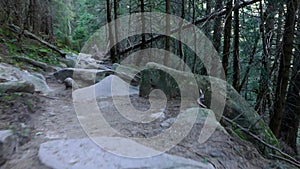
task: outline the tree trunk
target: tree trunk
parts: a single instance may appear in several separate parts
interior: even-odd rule
[[[31,29],[28,30],[30,30],[35,34],[39,35],[40,27],[40,22],[41,20],[39,12],[40,7],[38,1],[39,0],[30,0],[29,7],[29,14],[28,14],[30,18],[30,22],[29,25]]]
[[[300,17],[299,19],[300,14],[300,10],[298,10],[297,34],[296,39],[297,47],[293,61],[293,67],[292,76],[287,96],[287,100],[285,106],[285,112],[281,126],[280,132],[280,136],[284,142],[288,145],[298,154],[297,147],[297,138],[299,126],[300,112],[300,50]],[[298,7],[299,9],[299,5],[298,3]]]
[[[107,15],[108,29],[109,37],[108,35],[109,44],[110,54],[112,63],[116,63],[117,61],[116,55],[115,52],[115,46],[113,46],[114,42],[114,38],[113,34],[112,25],[110,23],[112,20],[111,13],[111,9],[110,0],[106,0],[107,10]]]
[[[196,19],[194,23],[191,23],[187,25],[183,26],[182,30],[183,29],[191,28],[192,25],[198,25],[208,20],[211,20],[215,18],[216,17],[225,15],[228,10],[226,11],[225,9],[223,10],[213,12],[210,16],[207,16]],[[141,43],[139,43],[132,45],[132,46],[125,49],[120,52],[120,54],[124,54],[129,52],[135,49],[137,49],[141,47]],[[250,1],[246,1],[239,4],[240,5],[236,7],[238,8],[243,8],[249,5],[251,5],[258,2],[260,0],[252,0]],[[164,35],[158,35],[154,36],[150,36],[152,37],[146,40],[146,44],[151,43],[156,40],[157,40],[161,39],[165,37]],[[173,30],[171,30],[171,33],[175,33],[179,31],[179,28]],[[190,10],[187,10],[187,15],[190,16]],[[193,6],[191,5],[189,4],[189,6]],[[231,11],[230,9],[229,11]]]
[[[226,17],[225,21],[224,36],[224,40],[223,55],[222,62],[224,70],[225,75],[227,78],[228,72],[228,62],[230,54],[231,38],[231,34],[232,16],[232,0],[231,0],[226,3]]]
[[[273,113],[270,120],[270,128],[273,132],[275,136],[279,137],[279,130],[281,125],[284,112],[284,108],[287,90],[288,83],[289,79],[289,75],[291,63],[291,59],[293,50],[293,45],[295,26],[295,19],[297,8],[297,0],[289,0],[287,3],[287,9],[285,25],[285,31],[283,37],[283,49],[282,53],[280,57],[280,63],[279,72],[276,89],[275,96],[275,100],[273,109]]]
[[[180,69],[181,67],[183,71],[185,70],[186,58],[187,57],[184,57],[183,49],[181,48],[183,48],[181,40],[182,38],[181,34],[182,30],[183,20],[185,17],[185,0],[182,0],[181,3],[181,16],[182,20],[179,25],[178,38],[179,39],[178,44],[178,52],[180,57],[183,61],[183,65],[181,66],[180,64]]]
[[[193,67],[192,68],[192,72],[195,73],[196,73],[197,63],[197,46],[196,41],[197,43],[197,38],[198,37],[194,36],[194,59],[192,63]],[[193,0],[192,3],[193,7],[191,8],[193,9],[192,12],[192,22],[195,23],[195,13],[196,15],[195,8],[195,0]],[[195,30],[196,31],[194,27],[193,26],[193,31],[195,34]]]
[[[273,41],[273,35],[272,33],[274,29],[275,12],[277,4],[274,2],[267,2],[267,8],[265,12],[263,14],[262,9],[262,2],[260,2],[261,17],[262,19],[261,25],[260,25],[263,49],[262,60],[262,68],[260,76],[259,84],[259,88],[255,106],[255,110],[260,114],[263,114],[266,110],[266,103],[267,95],[270,94],[269,86],[270,76],[269,77],[270,71],[270,66],[269,61],[271,58],[272,47]]]
[[[166,30],[165,45],[165,53],[164,64],[167,65],[168,65],[169,59],[169,55],[171,42],[170,35],[171,30],[170,29],[170,22],[171,6],[171,2],[170,0],[166,0],[166,15],[167,13],[166,20]]]
[[[145,11],[145,7],[144,0],[141,0],[141,11],[142,15],[141,13],[142,19],[141,17],[142,25],[142,32],[145,32],[145,21],[144,14],[143,14]],[[144,33],[140,36],[142,36],[142,42],[141,49],[145,49],[146,47],[146,37]]]
[[[207,23],[206,21],[203,27],[204,32],[206,36],[210,39],[211,39],[211,33],[210,35],[211,29],[211,24],[209,22],[208,20]],[[212,1],[210,0],[206,0],[206,9],[205,13],[207,17],[209,15],[211,14],[212,5]]]
[[[222,35],[221,28],[221,19],[222,21],[221,17],[217,17],[214,21],[214,31],[213,38],[214,46],[216,50],[219,54],[220,51],[221,43],[221,33]],[[216,0],[215,9],[216,10],[218,10],[222,8],[222,0]]]
[[[118,16],[118,0],[114,0],[114,13],[115,25],[114,30],[115,28],[115,40],[117,44],[115,46],[115,52],[118,57],[118,53],[120,46],[118,42],[119,42],[119,38],[118,25],[118,20],[117,22]],[[118,60],[120,59],[119,57]]]
[[[239,59],[239,30],[240,32],[239,23],[239,8],[235,8],[234,13],[234,20],[235,24],[234,31],[234,42],[233,65],[233,86],[239,93],[240,85],[240,76]],[[239,2],[239,0],[235,0],[235,4],[236,6]]]

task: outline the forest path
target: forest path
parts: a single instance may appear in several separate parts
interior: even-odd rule
[[[31,121],[33,128],[31,132],[31,140],[19,147],[14,155],[0,169],[49,169],[40,162],[38,155],[40,144],[54,140],[66,140],[83,138],[87,137],[78,120],[74,107],[72,97],[72,90],[66,90],[64,84],[58,83],[56,79],[52,77],[47,79],[47,82],[52,91],[48,96],[38,96],[40,100],[34,114],[31,115]],[[197,142],[203,123],[200,121],[196,123],[190,133],[177,145],[166,153],[201,162],[205,159],[214,164],[215,168],[270,168],[269,165],[273,163],[263,158],[251,144],[240,139],[227,134],[222,127],[216,130],[207,142],[200,144]],[[104,112],[107,121],[118,131],[130,137],[150,137],[162,132],[164,129],[161,124],[177,116],[178,112],[179,102],[173,101],[167,106],[166,115],[162,121],[158,120],[150,125],[146,125],[131,123],[117,115],[118,111],[114,108],[113,104],[107,104]],[[135,107],[139,110],[143,110],[148,109],[149,104],[147,99],[141,98],[134,94],[131,98]],[[104,103],[112,103],[112,98],[103,98]]]
[[[41,96],[39,105],[37,106],[38,108],[35,112],[31,117],[31,122],[35,128],[31,132],[31,140],[25,144],[17,148],[17,151],[11,158],[2,168],[5,169],[48,169],[47,167],[43,166],[40,162],[38,158],[38,152],[40,144],[48,141],[62,139],[70,139],[83,138],[87,136],[81,127],[76,115],[73,104],[72,99],[72,90],[66,90],[64,84],[59,84],[55,78],[51,78],[46,80],[49,86],[53,91],[47,97]]]

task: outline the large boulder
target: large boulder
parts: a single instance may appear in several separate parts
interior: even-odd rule
[[[139,93],[138,88],[135,87],[130,85],[117,76],[113,75],[111,75],[106,77],[99,82],[91,86],[79,89],[73,92],[73,97],[76,101],[77,98],[80,101],[87,100],[95,98],[104,98],[116,96],[124,96],[128,95],[137,94]]]
[[[199,95],[195,89],[202,89],[206,95],[205,98],[206,99],[205,104],[210,108],[211,101],[212,85],[214,85],[214,89],[221,99],[223,96],[226,100],[224,112],[224,116],[232,120],[243,127],[248,129],[270,145],[278,146],[278,141],[266,124],[244,98],[230,85],[227,82],[217,78],[192,74],[188,72],[183,72],[154,63],[149,63],[145,66],[149,69],[143,69],[140,86],[140,95],[146,97],[150,94],[153,89],[160,89],[170,98],[187,98],[195,101]],[[270,151],[265,145],[236,129],[238,135],[254,143],[260,151],[266,154]],[[216,118],[220,119],[223,114],[216,114]],[[213,98],[217,103],[219,98]],[[223,104],[221,100],[219,104]],[[231,127],[235,129],[234,125]]]
[[[0,93],[10,93],[19,92],[30,93],[34,93],[35,91],[34,85],[32,83],[25,81],[11,81],[13,82],[8,82],[0,83]]]
[[[76,64],[78,55],[72,53],[68,53],[65,58],[59,57],[58,58],[58,59],[61,63],[61,65],[65,65],[65,67],[67,67],[74,68]]]
[[[0,131],[0,166],[5,163],[8,158],[13,154],[17,144],[16,138],[13,134],[12,131],[8,130],[2,130],[4,131]]]
[[[86,69],[100,69],[99,64],[102,63],[102,62],[93,58],[93,55],[89,54],[79,53],[75,67],[77,68]]]
[[[26,85],[30,83],[34,85],[34,88],[35,92],[39,92],[44,94],[48,94],[51,91],[49,87],[46,82],[45,77],[44,79],[43,75],[35,73],[35,74],[30,73],[26,71],[20,70],[20,69],[7,64],[2,63],[1,65],[0,63],[0,83],[7,82],[16,83],[16,84],[20,82],[21,81],[26,81]]]
[[[196,169],[214,169],[213,165],[208,162],[204,163],[180,157],[167,154],[161,154],[157,156],[148,157],[144,158],[130,158],[123,156],[116,155],[108,151],[112,148],[116,150],[117,149],[121,152],[125,152],[139,153],[143,150],[144,152],[149,151],[156,151],[135,142],[129,139],[114,137],[102,137],[97,139],[101,141],[108,143],[106,149],[101,148],[89,139],[65,140],[60,140],[43,143],[40,147],[38,155],[41,162],[47,166],[56,169],[81,169],[85,168],[92,169],[123,169],[130,168],[134,169],[143,168],[153,168],[166,169],[170,168],[175,169],[181,169],[185,168]],[[121,142],[127,145],[120,144],[120,142]]]
[[[140,70],[137,68],[133,66],[127,65],[121,65],[116,63],[114,64],[113,64],[112,68],[115,72],[114,74],[118,76],[127,82],[135,86],[139,85],[140,77]]]

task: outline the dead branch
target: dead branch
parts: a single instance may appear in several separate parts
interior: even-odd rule
[[[286,161],[287,162],[298,167],[299,168],[300,168],[300,164],[298,163],[296,163],[286,158],[272,154],[270,154],[271,156],[280,160]]]
[[[248,130],[244,128],[240,125],[236,123],[228,118],[224,116],[222,116],[223,119],[228,122],[236,126],[240,129],[245,133],[247,134],[256,140],[260,142],[269,148],[273,150],[274,150],[279,153],[284,157],[281,158],[288,158],[285,160],[288,160],[294,163],[290,163],[296,166],[299,167],[300,167],[300,163],[294,158],[282,151],[276,147],[271,145],[267,143],[263,140]],[[272,156],[271,153],[270,155]]]
[[[52,71],[56,70],[54,68],[50,66],[45,63],[40,62],[33,60],[29,58],[17,56],[11,58],[13,58],[13,59],[28,63],[39,68],[43,69],[45,71]]]
[[[17,33],[21,33],[21,32],[27,37],[38,41],[39,42],[44,45],[56,52],[60,54],[63,58],[64,57],[66,56],[66,52],[65,52],[56,46],[53,45],[48,42],[47,42],[36,35],[26,30],[24,30],[23,33],[20,27],[17,26],[12,24],[11,26],[10,24],[10,29],[15,32]]]

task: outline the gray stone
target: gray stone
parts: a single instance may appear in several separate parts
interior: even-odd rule
[[[138,88],[132,86],[127,83],[120,78],[114,75],[111,75],[106,77],[102,80],[96,84],[91,86],[79,89],[73,92],[73,98],[76,102],[76,100],[80,101],[93,99],[96,98],[105,98],[115,96],[123,96],[135,94],[138,94],[139,92]]]
[[[75,67],[77,59],[77,55],[72,53],[70,53],[66,55],[66,58],[58,57],[59,61],[64,64],[68,67],[72,68]]]
[[[72,89],[75,90],[79,88],[78,84],[71,78],[69,77],[65,79],[64,82],[64,83],[66,87],[66,89],[70,88],[74,88]]]
[[[2,130],[4,131],[0,131],[0,166],[5,163],[8,158],[14,153],[17,143],[16,138],[13,134],[12,131],[8,130]]]
[[[2,63],[1,65],[0,63],[0,78],[2,81],[9,82],[25,81],[34,85],[34,88],[36,92],[40,92],[44,94],[48,94],[51,91],[45,80],[45,79],[41,74],[37,75],[40,77],[38,77],[26,71],[23,71],[17,68],[7,64]]]
[[[99,137],[96,142],[101,141],[105,144],[105,149],[101,148],[89,139],[65,140],[60,140],[52,141],[41,144],[38,155],[41,162],[47,166],[56,169],[120,169],[124,169],[128,168],[135,169],[145,168],[166,169],[181,169],[185,168],[196,169],[214,169],[211,163],[204,163],[184,158],[163,153],[155,156],[143,157],[138,155],[141,153],[145,153],[153,151],[155,152],[156,150],[151,149],[129,139],[114,137]],[[114,151],[116,150],[121,153],[132,153],[136,155],[136,159],[128,156],[117,155],[108,151]]]
[[[79,53],[79,55],[78,55],[75,67],[77,68],[86,69],[100,69],[99,64],[102,63],[102,62],[93,58],[93,55],[89,54]]]
[[[161,123],[160,126],[166,128],[170,127],[176,120],[176,118],[170,118],[166,120]]]
[[[29,82],[25,81],[10,81],[12,82],[8,82],[0,83],[0,93],[9,93],[20,92],[29,93],[33,93],[35,92],[35,88],[33,84]]]

